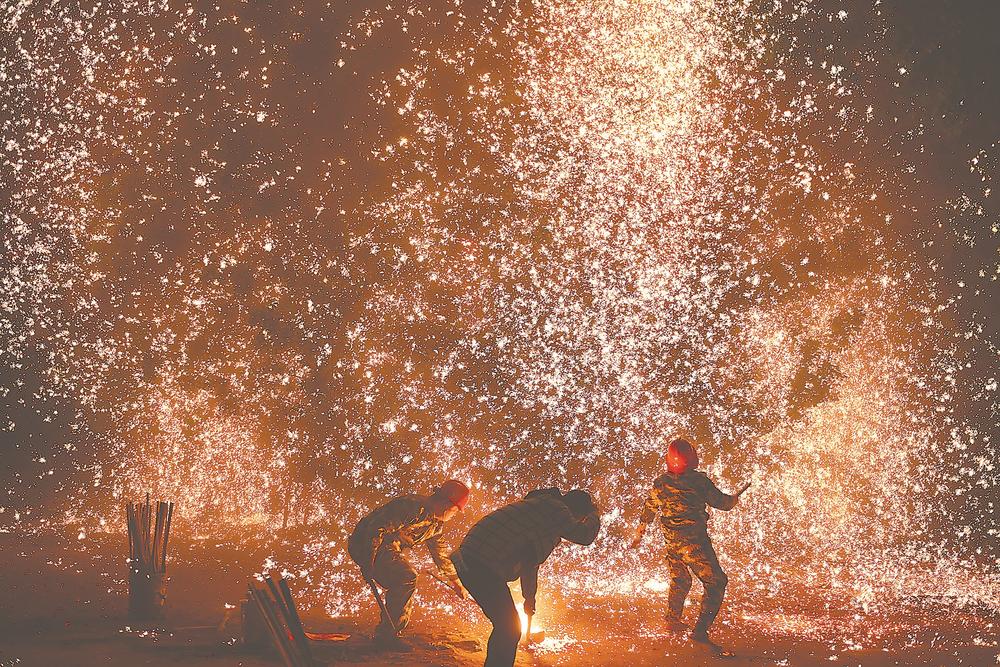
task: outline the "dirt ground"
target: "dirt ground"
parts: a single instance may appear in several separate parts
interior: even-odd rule
[[[125,569],[115,537],[80,539],[45,530],[31,533],[0,532],[0,667],[25,666],[151,665],[270,666],[281,664],[276,657],[251,651],[242,646],[238,603],[249,579],[259,570],[265,551],[234,550],[231,545],[177,540],[171,549],[177,556],[170,568],[168,615],[160,628],[132,627],[126,619]],[[572,595],[549,602],[559,612],[540,610],[538,618],[546,639],[534,649],[519,651],[518,667],[677,665],[789,666],[798,665],[946,666],[965,665],[980,667],[1000,664],[1000,620],[992,610],[960,608],[926,600],[900,604],[892,616],[861,622],[878,624],[877,639],[834,639],[837,627],[857,627],[858,617],[850,611],[834,612],[805,597],[792,605],[785,601],[771,609],[751,609],[739,603],[736,591],[717,624],[715,639],[737,653],[734,659],[714,659],[662,630],[662,594],[635,599]],[[432,665],[463,667],[482,664],[489,625],[473,607],[449,611],[442,590],[431,582],[422,582],[420,605],[411,625],[407,651],[378,650],[369,639],[375,612],[333,619],[322,610],[300,603],[304,623],[310,631],[351,633],[346,643],[312,643],[317,665],[399,666]],[[820,638],[815,628],[835,629]]]

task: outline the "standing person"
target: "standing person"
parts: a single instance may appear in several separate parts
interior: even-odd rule
[[[726,511],[733,509],[742,493],[749,487],[749,483],[733,495],[722,493],[705,474],[697,469],[698,457],[694,447],[686,439],[678,438],[669,444],[666,456],[667,472],[656,478],[645,502],[636,534],[630,546],[637,549],[649,523],[659,514],[661,527],[667,544],[666,558],[671,574],[667,620],[672,630],[678,632],[688,629],[681,619],[685,600],[692,584],[692,571],[704,585],[704,592],[699,615],[690,639],[717,654],[727,653],[708,638],[708,631],[721,608],[728,580],[720,565],[707,531],[708,513],[705,505]]]
[[[582,545],[590,545],[595,540],[600,528],[598,513],[589,492],[574,489],[564,495],[556,488],[532,491],[521,501],[510,504],[487,515],[473,526],[451,557],[462,583],[493,624],[493,629],[488,642],[485,667],[512,667],[521,633],[520,620],[507,583],[520,578],[525,613],[531,615],[535,613],[538,569],[563,539]]]
[[[467,597],[441,540],[444,525],[466,506],[469,496],[469,488],[458,480],[448,480],[429,496],[409,495],[398,497],[367,515],[358,523],[349,540],[348,551],[353,560],[358,564],[366,580],[375,582],[385,588],[385,606],[389,616],[381,612],[381,620],[375,631],[375,641],[394,641],[408,624],[416,585],[417,572],[409,562],[403,552],[420,544],[426,545],[432,559],[444,578],[459,595]]]

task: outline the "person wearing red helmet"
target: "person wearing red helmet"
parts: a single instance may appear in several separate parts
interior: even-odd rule
[[[707,532],[708,506],[726,511],[733,509],[742,493],[749,487],[749,483],[733,495],[722,493],[705,474],[697,469],[699,463],[696,450],[687,439],[676,438],[668,447],[665,459],[667,472],[656,478],[645,502],[636,534],[630,546],[637,549],[648,525],[658,515],[667,546],[666,558],[671,574],[667,620],[672,631],[688,629],[681,619],[685,600],[692,584],[692,573],[699,578],[705,589],[698,618],[691,635],[692,640],[718,654],[726,653],[708,637],[708,631],[721,607],[728,579],[721,567]]]
[[[441,541],[444,525],[466,506],[469,496],[469,488],[459,480],[448,480],[428,496],[412,494],[398,497],[364,517],[356,526],[348,542],[348,553],[358,565],[367,581],[374,581],[385,589],[385,608],[375,632],[375,641],[393,641],[408,625],[416,584],[417,572],[404,555],[405,551],[421,544],[426,545],[432,559],[443,577],[457,594],[465,598],[467,594]]]

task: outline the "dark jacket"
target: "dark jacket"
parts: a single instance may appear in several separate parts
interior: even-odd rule
[[[562,500],[558,490],[539,490],[530,494],[523,500],[503,507],[483,517],[472,527],[453,556],[453,560],[467,558],[474,560],[490,569],[495,575],[506,581],[513,581],[529,570],[536,570],[563,539],[582,545],[589,545],[595,540],[600,529],[600,520],[595,512],[582,519],[576,518]]]

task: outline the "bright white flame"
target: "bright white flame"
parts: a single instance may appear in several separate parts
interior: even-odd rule
[[[521,637],[525,639],[528,625],[528,618],[526,613],[523,608],[523,604],[516,607],[520,619],[521,631]],[[541,628],[538,622],[537,618],[532,620],[532,632],[535,633],[539,632]]]

